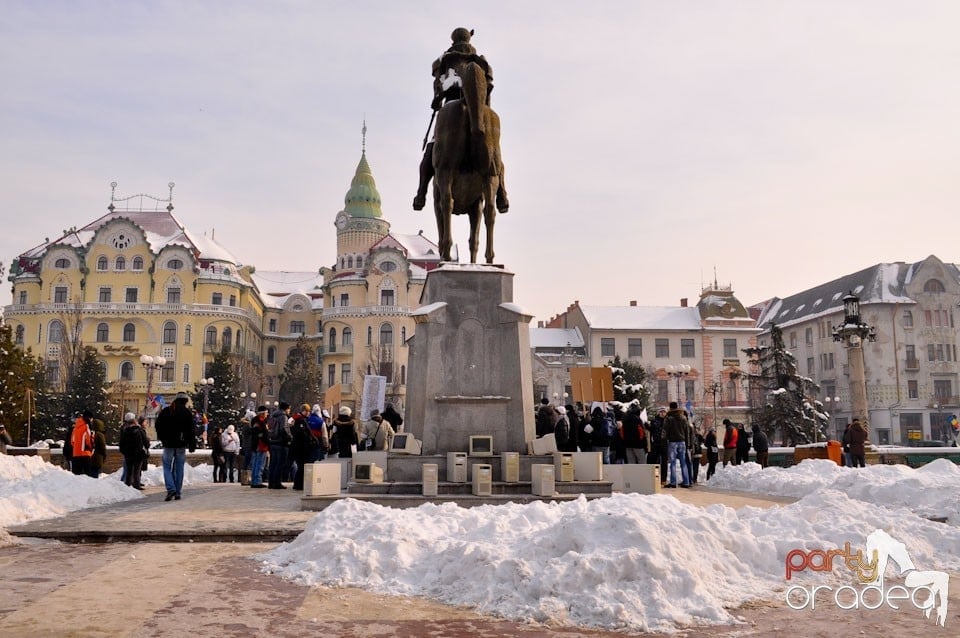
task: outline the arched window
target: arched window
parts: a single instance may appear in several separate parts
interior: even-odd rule
[[[115,262],[115,270],[122,271],[126,269],[126,262],[125,257],[121,255],[116,257]]]
[[[105,323],[102,322],[97,325],[96,336],[96,342],[101,343],[105,343],[109,341],[109,326]]]
[[[342,340],[342,345],[347,346],[352,344],[352,330],[349,328],[344,328],[342,333],[341,342]]]
[[[163,323],[162,343],[167,344],[175,344],[177,340],[177,327],[174,321],[170,321]]]
[[[128,382],[133,380],[134,368],[133,363],[126,361],[121,363],[120,370],[120,379]]]
[[[737,385],[736,381],[731,379],[727,383],[726,389],[727,401],[730,403],[737,403]]]
[[[132,270],[137,271],[143,271],[143,258],[140,256],[135,256],[132,261]]]
[[[357,256],[356,261],[356,265],[358,269],[362,268],[363,264],[363,257],[361,256]]]
[[[24,342],[24,336],[25,330],[23,325],[18,325],[16,328],[15,335],[16,343],[22,345]]]
[[[124,325],[123,332],[123,342],[134,342],[136,339],[136,331],[135,327],[133,323],[128,323]]]
[[[183,268],[184,264],[181,259],[173,258],[175,259],[170,259],[167,263],[167,268],[171,270],[179,270]]]
[[[380,333],[380,344],[381,346],[393,344],[393,329],[391,324],[386,323],[381,326]]]
[[[405,345],[407,339],[406,336],[406,327],[402,325],[401,330],[401,345]]]
[[[354,260],[353,261],[353,256],[348,256],[347,261],[347,267],[349,268],[353,268],[353,264]]]
[[[239,350],[241,346],[241,332],[239,329],[236,333],[235,338],[235,346],[237,350]]]
[[[912,311],[909,310],[905,310],[903,316],[903,321],[902,323],[904,328],[913,328],[914,326]]]
[[[225,350],[229,350],[232,343],[232,331],[230,327],[225,327],[222,332],[222,346]]]
[[[337,352],[336,345],[336,328],[331,328],[329,332],[328,351],[332,353]]]
[[[182,371],[182,379],[184,384],[190,384],[190,364],[184,364]]]
[[[48,343],[64,343],[64,328],[63,323],[58,320],[54,320],[50,322],[48,329]]]
[[[401,365],[400,370],[400,383],[405,385],[406,381],[406,369],[405,365]]]
[[[924,285],[924,292],[937,293],[945,293],[945,288],[942,282],[936,279],[931,279],[926,281]]]
[[[108,267],[108,260],[106,256],[101,255],[97,261],[97,271],[106,271]]]
[[[192,339],[192,328],[190,325],[186,325],[184,333],[184,345],[191,345]]]
[[[55,268],[62,269],[66,269],[70,268],[71,264],[70,260],[66,258],[60,258],[55,261]]]
[[[206,329],[205,334],[205,339],[204,341],[205,345],[212,346],[216,345],[217,337],[217,331],[215,327],[211,326]]]
[[[367,344],[368,346],[372,345],[372,326],[368,326],[367,331]]]
[[[276,361],[276,349],[273,345],[267,348],[267,364],[274,364]]]

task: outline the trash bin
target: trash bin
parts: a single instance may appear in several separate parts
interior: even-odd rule
[[[827,441],[827,458],[842,466],[842,446],[840,441],[832,440]]]

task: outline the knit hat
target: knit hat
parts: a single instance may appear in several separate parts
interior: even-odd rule
[[[257,413],[269,412],[269,411],[266,405],[259,405],[257,409]]]
[[[371,419],[375,417],[377,417],[381,415],[380,411],[377,409],[373,409],[370,413],[370,417]]]
[[[127,423],[135,422],[136,420],[136,416],[135,414],[131,412],[127,412],[124,416],[124,422]]]
[[[352,409],[347,406],[342,406],[339,410],[339,415],[344,416],[348,416],[348,417],[352,415]]]
[[[557,408],[556,406],[556,411],[561,415],[565,415],[566,413],[566,408],[563,406],[558,406]]]
[[[231,424],[230,426],[229,424],[226,430],[226,433],[230,434],[234,432],[235,430],[235,426]]]

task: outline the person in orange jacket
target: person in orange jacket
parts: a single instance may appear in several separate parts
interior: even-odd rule
[[[91,468],[91,459],[95,450],[94,432],[91,426],[93,419],[93,415],[89,410],[85,410],[75,421],[71,435],[72,453],[72,472],[76,475],[88,475]]]

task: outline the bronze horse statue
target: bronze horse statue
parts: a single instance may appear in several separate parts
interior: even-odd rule
[[[496,198],[503,174],[503,166],[500,153],[500,117],[487,104],[487,80],[483,69],[475,62],[466,62],[455,69],[461,82],[462,98],[449,101],[438,111],[432,159],[434,172],[434,205],[438,231],[441,260],[450,261],[452,214],[467,214],[470,222],[470,263],[476,263],[479,243],[479,224],[482,216],[486,230],[485,262],[492,265],[494,259],[493,234],[496,212]]]

